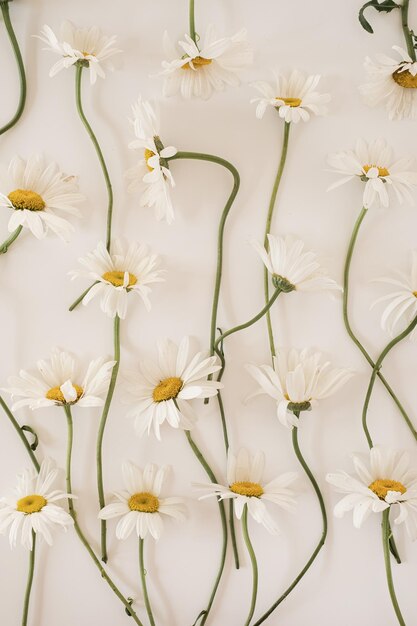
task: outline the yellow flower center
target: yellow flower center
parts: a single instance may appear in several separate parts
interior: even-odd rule
[[[413,291],[412,294],[413,296],[417,298],[417,291]]]
[[[417,88],[417,75],[413,76],[409,70],[400,71],[396,70],[392,75],[394,81],[399,85],[404,88],[413,89]]]
[[[264,491],[262,487],[259,483],[256,483],[248,481],[243,481],[239,482],[236,482],[230,485],[230,490],[233,492],[243,496],[252,497],[259,497],[263,495]]]
[[[212,59],[208,59],[200,56],[198,56],[193,59],[192,58],[192,63],[195,69],[198,69],[204,66],[208,65],[212,63]],[[190,63],[186,63],[185,65],[181,66],[181,69],[186,70],[192,69]]]
[[[158,511],[160,503],[158,498],[152,494],[148,492],[139,492],[141,493],[136,493],[131,496],[128,501],[128,505],[131,511],[136,511],[146,513],[154,513]]]
[[[120,287],[124,285],[124,276],[125,272],[121,271],[114,270],[114,271],[105,272],[102,276],[102,278],[116,287]],[[131,287],[137,283],[137,277],[129,272],[129,279],[127,287]]]
[[[47,500],[43,496],[39,495],[28,495],[18,500],[16,507],[17,511],[27,514],[37,513],[37,512],[41,511],[43,507],[47,505]]]
[[[375,168],[378,170],[378,176],[381,177],[385,177],[390,175],[390,173],[388,169],[387,168],[378,166],[374,164],[367,164],[363,166],[363,170],[365,171],[366,175],[370,169]]]
[[[380,499],[384,500],[386,496],[389,491],[394,491],[399,492],[403,494],[407,491],[406,487],[400,482],[388,479],[378,479],[369,484],[368,488],[376,494]]]
[[[8,197],[12,204],[15,210],[43,211],[46,205],[43,199],[39,194],[35,192],[30,190],[20,189],[16,189],[8,194]]]
[[[155,156],[155,153],[147,148],[144,151],[144,156],[147,168],[149,171],[153,171],[154,168],[149,165],[148,162],[151,157]]]
[[[66,401],[62,392],[59,385],[48,390],[46,394],[47,399],[66,404]],[[77,398],[73,402],[67,403],[72,404],[79,400],[83,393],[83,389],[77,385],[73,385],[75,389],[77,394]]]
[[[299,98],[283,97],[276,97],[276,100],[279,100],[284,102],[284,104],[290,107],[299,107],[303,101]]]
[[[152,394],[154,402],[159,402],[169,400],[177,397],[183,385],[183,381],[178,377],[168,377],[160,382],[154,389]]]

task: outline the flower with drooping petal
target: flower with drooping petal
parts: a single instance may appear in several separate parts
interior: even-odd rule
[[[160,494],[169,469],[166,465],[160,468],[152,464],[147,464],[143,471],[131,462],[125,462],[122,467],[125,490],[114,493],[116,502],[107,505],[99,512],[99,518],[106,520],[116,518],[120,518],[116,528],[116,535],[118,539],[126,539],[134,530],[139,538],[144,539],[148,533],[156,540],[160,538],[163,528],[163,516],[171,517],[182,521],[185,517],[184,498],[170,497],[161,498]]]
[[[150,102],[139,98],[132,108],[133,114],[133,125],[136,139],[129,144],[129,148],[139,151],[142,157],[137,164],[126,172],[126,177],[132,181],[129,186],[129,190],[133,190],[139,187],[141,191],[140,206],[154,207],[156,217],[159,221],[165,219],[168,223],[172,223],[174,219],[174,212],[170,195],[170,189],[176,185],[169,168],[168,159],[176,154],[177,149],[172,146],[164,147],[159,134],[159,119]]]
[[[300,351],[279,349],[277,355],[273,359],[273,366],[248,364],[246,368],[259,385],[259,389],[250,397],[266,394],[273,398],[277,404],[277,413],[279,421],[288,428],[298,427],[299,419],[294,415],[294,411],[309,410],[315,403],[337,392],[353,375],[353,371],[343,368],[337,369],[332,367],[329,361],[322,362],[322,353],[304,349]]]
[[[379,513],[390,507],[399,512],[394,521],[396,525],[404,523],[408,534],[412,540],[417,539],[417,470],[411,466],[408,452],[374,446],[370,451],[368,455],[352,455],[357,478],[343,471],[328,474],[326,480],[335,487],[337,492],[345,494],[333,510],[336,517],[342,517],[346,512],[353,511],[353,525],[359,529],[371,513]]]
[[[67,215],[80,217],[79,209],[75,206],[84,200],[84,196],[79,193],[76,177],[63,174],[55,162],[47,163],[41,155],[34,155],[26,161],[17,156],[12,159],[7,170],[0,173],[0,206],[13,211],[8,224],[8,231],[12,232],[20,226],[29,229],[36,238],[40,239],[44,237],[51,231],[64,241],[68,241],[74,229],[73,225],[66,219]]]
[[[61,23],[60,40],[48,25],[44,25],[39,37],[47,46],[46,50],[51,50],[62,57],[53,65],[48,76],[53,77],[61,70],[80,63],[89,69],[91,85],[96,82],[97,76],[105,78],[104,68],[113,69],[112,64],[108,61],[110,57],[120,52],[114,45],[116,41],[116,36],[109,37],[102,34],[99,28],[95,26],[88,28],[78,28],[68,20]]]
[[[84,277],[96,281],[82,301],[85,306],[96,296],[100,296],[100,307],[109,317],[113,318],[117,315],[122,319],[126,318],[127,310],[128,296],[130,292],[140,297],[148,311],[152,308],[148,297],[151,291],[149,284],[164,281],[162,277],[164,270],[158,269],[159,257],[154,254],[149,254],[147,246],[133,242],[129,243],[117,238],[112,244],[110,254],[107,250],[103,242],[99,243],[96,249],[85,257],[80,258],[79,263],[86,269],[70,271],[69,275],[73,278]]]
[[[156,437],[160,439],[160,427],[165,421],[173,428],[191,429],[197,418],[195,412],[188,401],[200,398],[208,398],[216,395],[223,384],[206,378],[221,369],[216,356],[206,357],[200,352],[194,354],[190,352],[190,346],[189,337],[184,337],[179,345],[167,339],[158,342],[158,363],[141,362],[139,372],[134,371],[126,373],[126,403],[133,405],[127,416],[135,419],[135,429],[139,435],[153,431]]]
[[[5,389],[14,398],[22,398],[13,404],[12,409],[14,410],[27,406],[33,410],[46,407],[71,405],[76,404],[81,407],[103,406],[104,402],[103,396],[107,391],[115,361],[101,357],[90,362],[84,376],[80,375],[78,366],[74,358],[68,353],[55,348],[52,352],[49,361],[41,360],[36,363],[39,375],[34,375],[24,370],[20,371],[19,376],[9,377],[8,381],[9,387]]]
[[[206,99],[210,97],[214,91],[222,91],[227,86],[235,86],[239,85],[238,72],[253,62],[253,51],[246,38],[247,33],[244,28],[231,37],[217,38],[214,25],[209,25],[203,38],[196,44],[189,35],[184,34],[185,41],[178,41],[178,49],[172,44],[166,32],[164,36],[164,46],[165,54],[169,59],[162,62],[163,71],[159,74],[165,77],[163,91],[164,96],[170,96],[179,93],[185,98],[196,97]]]
[[[279,476],[267,483],[263,480],[265,461],[264,452],[257,452],[252,459],[246,448],[241,448],[236,457],[229,451],[227,466],[227,486],[214,483],[205,484],[195,483],[194,486],[207,492],[200,499],[216,496],[220,500],[233,498],[235,514],[241,520],[245,504],[249,513],[255,521],[261,524],[272,534],[277,534],[279,529],[275,521],[268,512],[265,502],[269,501],[286,510],[294,510],[296,503],[295,498],[296,492],[289,487],[299,476],[294,472],[288,472]]]
[[[413,198],[410,192],[414,190],[417,184],[417,171],[412,169],[414,165],[414,158],[393,159],[392,150],[382,138],[369,143],[362,139],[357,139],[355,150],[330,154],[327,161],[335,173],[342,174],[342,178],[328,188],[329,191],[356,178],[365,184],[363,195],[363,206],[367,209],[374,204],[379,204],[387,208],[390,202],[389,190],[395,193],[395,197],[401,204],[404,199],[413,204]]]
[[[60,506],[55,503],[61,500],[75,497],[53,487],[61,473],[53,460],[47,458],[42,462],[39,473],[28,469],[17,476],[17,485],[12,495],[0,498],[0,534],[5,534],[8,530],[10,544],[12,548],[16,546],[19,535],[21,544],[27,549],[32,550],[33,544],[32,532],[43,537],[48,544],[52,545],[52,531],[59,527],[65,530],[74,524],[72,517]]]
[[[325,104],[329,102],[331,98],[329,94],[321,94],[315,90],[321,78],[320,74],[307,76],[296,69],[287,74],[275,73],[275,85],[262,81],[253,82],[251,86],[261,93],[261,97],[251,99],[251,103],[257,103],[256,110],[256,117],[261,120],[268,106],[276,109],[280,117],[288,123],[297,123],[301,120],[305,122],[309,121],[311,115],[324,115],[328,112]]]

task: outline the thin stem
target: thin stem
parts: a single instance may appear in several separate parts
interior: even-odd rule
[[[32,548],[29,552],[29,567],[25,595],[23,611],[22,622],[22,626],[27,626],[27,622],[28,618],[30,597],[32,586],[33,581],[35,560],[36,544],[36,533],[32,529]]]
[[[139,541],[139,563],[141,582],[144,599],[146,609],[151,626],[155,626],[155,623],[150,602],[147,589],[146,578],[147,573],[145,569],[144,562],[144,554],[143,556],[144,548],[144,541],[140,536]]]
[[[5,26],[11,43],[18,68],[20,87],[20,92],[18,106],[14,115],[10,121],[0,129],[0,135],[2,135],[16,124],[22,115],[25,106],[27,89],[26,86],[26,78],[24,66],[20,50],[10,18],[8,1],[1,1],[0,4]]]
[[[39,471],[40,465],[22,429],[5,402],[0,395],[0,405],[3,409],[17,433],[24,445],[36,470]]]
[[[97,482],[100,510],[105,506],[102,465],[102,449],[104,433],[106,424],[115,387],[120,363],[120,319],[117,314],[114,319],[114,358],[115,364],[113,368],[108,391],[103,409],[98,431],[96,453],[97,475]],[[105,564],[107,561],[106,528],[106,520],[101,520],[101,548],[102,560]]]
[[[280,184],[286,161],[290,129],[290,123],[285,121],[283,141],[280,160],[271,195],[267,216],[264,239],[264,246],[267,252],[269,248],[268,235],[271,231],[271,227],[277,195]],[[275,346],[271,320],[270,312],[268,309],[266,316],[267,325],[271,356],[272,357],[276,356]],[[265,303],[269,302],[269,274],[267,268],[264,266],[264,289]]]
[[[197,44],[196,38],[195,21],[195,13],[194,0],[189,0],[189,24],[190,36],[193,41]]]
[[[70,313],[71,312],[81,303],[84,298],[90,291],[99,281],[96,281],[86,289],[73,303],[69,308]]]
[[[244,626],[249,626],[254,613],[256,602],[257,597],[258,581],[258,569],[256,556],[249,536],[248,527],[248,511],[247,504],[244,505],[242,520],[242,527],[244,540],[249,554],[252,566],[252,590],[251,603],[249,613],[246,621]]]
[[[408,20],[409,0],[403,0],[401,8],[402,28],[407,47],[407,50],[409,55],[413,61],[416,61],[416,52],[413,39],[412,33],[408,25]]]
[[[23,227],[22,225],[19,225],[13,232],[0,246],[0,254],[4,254],[8,252],[8,249],[18,237],[22,231]]]
[[[389,541],[391,532],[389,518],[390,507],[389,509],[384,510],[382,516],[382,537],[384,557],[387,581],[390,595],[393,607],[399,623],[402,626],[406,626],[404,619],[401,612],[395,592],[392,575],[390,555],[390,546]]]

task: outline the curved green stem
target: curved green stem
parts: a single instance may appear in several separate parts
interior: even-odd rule
[[[406,626],[404,619],[401,612],[395,592],[392,576],[390,553],[390,543],[389,543],[391,532],[389,518],[390,507],[382,513],[382,537],[384,557],[387,581],[390,595],[393,607],[399,623],[402,626]]]
[[[9,11],[8,1],[0,0],[0,8],[3,16],[4,22],[18,67],[20,86],[20,92],[18,106],[14,115],[10,121],[0,128],[0,135],[2,135],[16,124],[22,115],[25,106],[27,89],[26,86],[26,78],[24,66],[20,50],[11,21]]]
[[[71,312],[81,303],[84,298],[89,292],[99,281],[96,281],[86,289],[72,304],[69,308],[70,313]]]
[[[116,362],[113,368],[108,391],[103,409],[98,431],[96,450],[97,482],[100,510],[105,506],[102,466],[102,449],[104,433],[112,399],[117,379],[120,362],[120,319],[117,314],[114,319],[114,361]],[[107,527],[106,520],[101,520],[101,548],[102,560],[105,564],[107,560],[106,529]]]
[[[143,556],[144,549],[144,541],[140,536],[139,541],[139,563],[141,582],[144,599],[145,605],[149,620],[151,626],[155,626],[155,623],[150,602],[148,593],[147,589],[146,578],[147,573],[145,569],[144,562],[144,554]]]
[[[269,204],[265,229],[264,240],[264,246],[267,251],[269,250],[268,234],[270,234],[273,215],[278,191],[280,184],[286,161],[290,129],[290,123],[285,121],[283,140],[280,159],[277,172],[274,183]],[[266,316],[267,325],[271,356],[272,357],[276,356],[275,344],[271,320],[270,312],[268,309]],[[267,268],[264,266],[264,287],[265,303],[268,303],[269,299],[269,274]]]
[[[36,470],[39,471],[40,467],[39,463],[21,427],[15,418],[7,405],[0,395],[0,405],[3,409],[17,433],[24,445]]]
[[[22,626],[27,626],[27,622],[28,618],[30,597],[32,586],[33,581],[35,560],[36,544],[36,534],[32,529],[32,550],[29,551],[29,566],[27,582],[24,603],[22,621]]]
[[[247,504],[244,505],[242,520],[242,527],[244,540],[250,557],[252,568],[252,590],[251,603],[249,613],[246,621],[244,626],[249,626],[254,613],[256,602],[257,597],[258,581],[258,569],[256,556],[249,536],[248,527],[248,519],[247,521],[248,513]]]
[[[0,246],[0,254],[4,254],[7,253],[9,248],[18,237],[22,231],[23,227],[22,225],[19,225],[13,232]]]
[[[416,62],[416,52],[413,39],[412,33],[408,25],[409,0],[403,0],[401,8],[402,28],[407,48],[408,53],[412,60]]]
[[[196,38],[195,21],[195,13],[194,0],[189,0],[189,24],[190,36],[193,41],[197,44]]]

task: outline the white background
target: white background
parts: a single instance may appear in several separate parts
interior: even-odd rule
[[[134,298],[122,328],[122,370],[155,355],[155,340],[162,335],[177,340],[189,333],[201,347],[207,346],[215,262],[217,221],[232,184],[229,175],[214,165],[183,161],[172,164],[176,221],[170,226],[156,222],[152,212],[138,208],[138,196],[127,195],[124,171],[136,161],[127,144],[133,138],[128,121],[130,106],[139,95],[161,100],[163,142],[181,149],[215,153],[232,161],[241,172],[242,186],[226,227],[224,279],[218,323],[225,329],[248,319],[263,306],[262,267],[247,239],[262,238],[267,207],[279,156],[283,124],[272,110],[259,122],[255,117],[250,80],[269,80],[271,68],[294,68],[324,75],[319,89],[333,93],[329,116],[292,127],[287,165],[279,195],[273,232],[298,234],[327,261],[333,276],[341,282],[344,256],[353,223],[361,208],[362,185],[358,182],[326,194],[334,178],[326,169],[326,154],[352,147],[355,137],[386,137],[399,157],[415,153],[415,122],[388,122],[385,109],[368,109],[361,101],[357,87],[364,80],[363,57],[403,43],[399,15],[370,15],[377,34],[369,36],[356,21],[360,3],[323,0],[308,2],[196,1],[197,30],[214,21],[220,33],[230,35],[246,25],[256,50],[255,66],[246,72],[242,86],[214,96],[207,102],[161,99],[161,79],[155,77],[163,57],[161,38],[166,28],[175,40],[188,30],[187,1],[104,1],[15,0],[9,7],[28,70],[28,102],[20,124],[1,138],[0,161],[41,151],[68,173],[79,175],[80,190],[89,198],[82,207],[84,215],[69,246],[52,237],[39,241],[26,232],[0,261],[1,385],[21,368],[29,369],[55,345],[71,350],[83,362],[112,351],[112,324],[95,302],[70,314],[67,307],[85,286],[81,280],[71,284],[66,273],[77,266],[77,258],[93,248],[105,232],[106,191],[95,153],[75,110],[74,69],[68,69],[51,80],[47,75],[56,58],[34,37],[46,22],[56,31],[65,17],[82,26],[97,24],[105,33],[118,35],[120,54],[115,72],[91,88],[85,75],[83,85],[85,111],[102,145],[115,190],[114,233],[149,243],[163,258],[168,280],[153,290],[151,314]],[[295,294],[278,300],[273,317],[278,343],[287,347],[317,347],[337,366],[353,367],[358,375],[338,394],[301,418],[300,445],[325,494],[330,520],[328,543],[305,578],[267,623],[288,626],[393,626],[396,622],[386,587],[378,516],[369,519],[361,531],[354,530],[350,516],[335,521],[330,513],[337,499],[324,481],[325,472],[350,468],[349,452],[367,450],[360,424],[361,409],[370,371],[344,332],[340,300],[324,295]],[[132,423],[126,420],[119,389],[111,410],[104,445],[106,493],[121,487],[121,461],[168,463],[175,469],[166,492],[188,497],[186,524],[167,523],[160,543],[146,542],[148,582],[157,625],[190,626],[208,599],[217,569],[221,537],[216,502],[197,502],[189,483],[206,479],[181,432],[165,428],[162,442],[134,437]],[[122,606],[102,580],[74,533],[57,533],[54,546],[39,549],[31,607],[30,626],[129,625]],[[291,434],[277,422],[273,400],[261,398],[244,405],[244,396],[255,387],[244,368],[245,362],[268,363],[266,327],[263,322],[227,340],[228,364],[224,396],[233,450],[243,445],[267,452],[267,480],[284,471],[299,469],[291,445]],[[388,341],[379,326],[380,310],[369,311],[370,303],[384,291],[370,280],[408,265],[408,251],[415,246],[417,219],[414,208],[394,203],[389,210],[370,210],[361,231],[352,270],[352,323],[374,357]],[[249,526],[261,570],[257,616],[279,596],[305,564],[321,533],[319,506],[306,481],[295,516],[271,508],[283,531],[276,538],[252,521]],[[75,445],[73,482],[80,522],[97,549],[99,533],[95,479],[95,439],[100,412],[75,408]],[[235,572],[230,555],[210,623],[240,626],[246,619],[251,593],[251,567],[239,534],[242,570]],[[29,556],[21,546],[11,552],[6,536],[0,542],[0,622],[6,626],[19,625]],[[412,438],[383,389],[377,383],[370,409],[370,426],[376,442],[414,451]],[[18,419],[35,427],[41,441],[39,455],[51,455],[64,465],[66,419],[58,408],[34,412],[20,410]],[[383,369],[413,418],[417,397],[415,378],[416,345],[406,340],[389,358]],[[115,523],[109,523],[110,570],[126,595],[141,598],[135,537],[120,543],[114,536]],[[401,529],[395,534],[404,563],[393,567],[399,600],[408,625],[415,623],[415,581],[417,562],[416,551]],[[194,436],[223,481],[225,466],[220,424],[215,401],[198,407],[200,418]],[[1,422],[0,494],[13,487],[16,473],[30,464],[25,451],[4,415]],[[1,123],[14,111],[18,89],[14,60],[3,28],[0,33],[1,83]],[[0,215],[2,239],[7,237],[8,212]],[[411,25],[417,26],[417,12],[411,11]],[[145,610],[135,604],[146,624]]]

